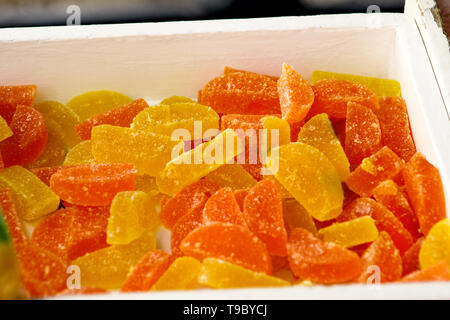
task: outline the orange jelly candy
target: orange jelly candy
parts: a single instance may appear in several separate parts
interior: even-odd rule
[[[13,199],[13,195],[10,189],[0,189],[0,202],[1,210],[0,214],[3,213],[4,220],[8,227],[9,235],[12,240],[12,242],[16,245],[24,243],[27,239],[23,231],[22,223],[18,217],[16,205]]]
[[[87,164],[71,167],[66,167],[62,168],[52,175],[50,182],[51,189],[63,200],[73,204],[84,206],[105,206],[110,204],[116,193],[123,191],[129,191],[134,190],[136,167],[131,164]]]
[[[263,272],[269,274],[272,272],[271,259],[264,243],[262,242],[246,228],[241,226],[225,223],[211,223],[200,227],[191,232],[182,242],[180,247],[184,254],[195,258],[199,260],[210,257],[224,260],[229,262],[257,272]]]
[[[213,222],[225,222],[239,225],[247,227],[247,224],[243,214],[240,209],[238,204],[234,196],[234,191],[230,188],[226,187],[219,190],[208,199],[204,207],[203,212],[203,223],[207,224]]]
[[[420,269],[419,255],[420,251],[425,239],[426,238],[422,237],[418,239],[417,239],[415,243],[404,253],[402,257],[403,267],[403,275],[406,275],[410,273]]]
[[[330,242],[325,242],[315,237],[309,232],[300,228],[296,228],[291,233],[289,237],[288,247],[288,257],[290,267],[294,275],[304,280],[310,280],[310,282],[327,284],[348,282],[358,277],[361,272],[361,261],[357,254],[349,250]]]
[[[450,271],[446,262],[443,261],[435,265],[427,268],[423,270],[418,270],[407,275],[400,280],[403,282],[411,282],[434,281],[450,281]]]
[[[33,174],[37,176],[40,180],[48,186],[50,186],[50,177],[60,169],[64,167],[62,166],[52,166],[50,167],[46,167],[34,168],[30,170]]]
[[[275,76],[273,76],[262,74],[257,73],[249,71],[237,69],[233,68],[234,67],[225,66],[224,69],[223,74],[226,74],[238,72],[248,74],[256,74],[262,76],[267,77],[275,81],[277,81],[279,78]]]
[[[9,124],[16,110],[16,107],[20,105],[32,107],[33,106],[35,94],[37,89],[36,85],[25,85],[23,86],[0,86],[0,114],[7,122]]]
[[[268,252],[272,255],[283,256],[287,255],[287,235],[284,223],[282,203],[277,185],[273,180],[262,180],[249,190],[248,194],[245,198],[244,203],[244,216],[250,230],[254,233],[266,244]]]
[[[357,104],[358,103],[348,102],[347,112],[345,134],[345,152],[349,160],[352,165],[359,165],[363,159],[372,155],[382,147],[382,138],[380,126],[378,118],[371,109],[365,106]]]
[[[418,219],[422,233],[427,235],[430,229],[438,222],[446,217],[445,200],[443,188],[439,170],[426,160],[420,153],[416,153],[405,166],[402,173],[406,188],[407,193]]]
[[[234,193],[235,198],[238,204],[241,211],[242,213],[244,210],[244,201],[246,196],[248,195],[249,189],[241,189],[239,190],[235,190]]]

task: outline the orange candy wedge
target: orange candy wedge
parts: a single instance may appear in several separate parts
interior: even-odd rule
[[[410,273],[400,280],[403,282],[412,282],[435,281],[450,281],[450,271],[446,262],[442,260],[442,262],[435,265],[427,268],[423,270],[420,270]]]
[[[35,94],[37,89],[36,85],[24,85],[22,86],[0,86],[0,114],[7,122],[9,124],[16,110],[16,107],[20,105],[32,107],[33,106]]]
[[[203,223],[207,224],[213,222],[223,222],[240,225],[246,227],[247,227],[247,224],[243,214],[240,209],[238,204],[234,196],[234,191],[230,188],[226,187],[219,190],[208,199],[204,207],[203,212]]]
[[[419,258],[420,250],[424,242],[425,238],[421,237],[422,238],[417,239],[415,243],[404,253],[402,257],[403,267],[403,275],[406,275],[412,272],[416,271],[420,269],[420,265]]]

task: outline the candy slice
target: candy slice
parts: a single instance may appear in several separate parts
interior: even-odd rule
[[[162,104],[171,104],[180,103],[191,102],[195,102],[195,101],[187,97],[183,96],[171,96],[169,97],[164,99],[159,103]]]
[[[262,180],[250,189],[244,201],[244,217],[250,230],[265,243],[268,251],[271,255],[284,256],[287,254],[286,248],[287,242],[287,235],[283,218],[282,203],[277,186],[272,180]]]
[[[126,280],[121,289],[122,292],[145,291],[150,290],[153,285],[161,276],[165,272],[169,266],[169,254],[166,253],[160,250],[153,250],[144,255],[135,267],[132,267],[128,275]]]
[[[316,283],[322,283],[327,284],[347,282],[359,276],[361,272],[361,263],[357,254],[331,242],[324,242],[314,236],[309,232],[300,228],[293,229],[289,237],[288,247],[288,256],[290,267],[295,276]]]
[[[213,258],[208,258],[203,260],[203,267],[198,277],[199,284],[214,288],[231,288],[254,287],[277,287],[288,286],[290,282],[262,273],[261,273],[246,269],[241,266],[217,259]]]
[[[287,144],[291,142],[291,129],[288,122],[286,120],[282,119],[277,116],[264,116],[260,121],[262,125],[262,128],[267,130],[267,150],[270,150],[275,147],[281,145]],[[272,143],[272,130],[276,130],[278,134],[278,139],[277,143]]]
[[[400,280],[403,282],[410,282],[433,281],[450,281],[450,272],[447,263],[443,261],[443,262],[437,264],[426,269],[422,270],[418,270],[409,274]]]
[[[277,87],[280,100],[280,105],[282,114],[282,118],[286,120],[290,123],[294,123],[301,122],[306,116],[314,101],[314,92],[307,80],[306,80],[288,64],[283,63],[282,69],[282,73],[277,83]]]
[[[373,219],[367,215],[363,217],[354,219],[340,223],[336,223],[328,227],[320,229],[318,233],[322,240],[334,242],[334,243],[347,248],[374,241],[378,236],[378,230]]]
[[[202,266],[201,262],[191,257],[180,257],[175,260],[156,282],[152,287],[152,290],[178,290],[191,289],[193,284],[197,282],[197,277],[201,270]]]
[[[446,261],[450,267],[450,222],[448,219],[444,219],[434,225],[431,229],[427,235],[423,244],[420,250],[419,258],[420,266],[422,270],[426,269],[442,261]]]
[[[415,243],[404,253],[402,257],[403,267],[403,275],[406,275],[412,272],[419,270],[420,268],[419,256],[421,248],[426,238],[422,237],[418,239],[417,239]]]
[[[23,227],[18,215],[17,205],[14,198],[13,193],[8,189],[0,189],[0,199],[1,213],[5,221],[8,228],[8,234],[14,245],[24,244],[27,239],[23,231]]]
[[[4,118],[0,116],[0,141],[2,141],[12,136],[14,134]]]
[[[59,170],[63,166],[53,166],[51,167],[46,167],[34,168],[30,170],[33,174],[37,176],[42,182],[48,186],[50,186],[50,180],[51,176]]]
[[[276,81],[280,78],[279,77],[262,74],[249,71],[237,69],[233,68],[234,67],[225,66],[224,69],[223,74],[228,74],[238,72],[246,74],[254,74],[262,76],[267,77],[275,81]]]
[[[426,160],[420,153],[416,153],[405,166],[405,168],[402,173],[404,180],[408,196],[417,216],[422,233],[426,235],[435,224],[446,217],[445,200],[443,188],[439,170]]]
[[[91,141],[92,145],[92,154],[97,162],[102,163],[133,163],[140,174],[147,174],[151,176],[157,176],[171,159],[174,148],[180,141],[174,141],[168,136],[148,132],[136,131],[128,128],[106,125],[101,125],[93,128]]]
[[[82,140],[87,140],[91,139],[91,132],[92,128],[99,125],[106,124],[117,126],[126,127],[130,127],[131,124],[136,115],[146,108],[148,108],[148,105],[144,99],[137,99],[130,103],[94,116],[75,126],[75,129]]]
[[[32,107],[33,105],[35,94],[37,89],[36,85],[24,85],[22,86],[0,86],[0,116],[4,118],[8,124],[10,123],[17,106],[19,105]]]
[[[213,182],[222,188],[228,187],[236,190],[239,189],[245,189],[251,187],[258,182],[239,164],[226,164],[211,172],[205,176],[205,179]]]
[[[350,165],[346,155],[334,131],[331,123],[326,114],[320,114],[311,118],[302,128],[298,136],[298,141],[308,144],[316,148],[326,155],[331,162],[335,167],[341,180],[343,181],[350,175]]]
[[[249,189],[242,189],[238,190],[235,190],[234,193],[235,198],[238,204],[241,211],[245,210],[244,209],[244,202],[245,198],[248,194]]]
[[[90,91],[72,98],[67,104],[67,106],[76,113],[79,117],[82,122],[96,115],[116,108],[129,103],[133,100],[132,99],[118,92],[111,91],[105,90],[99,91]]]
[[[321,221],[333,219],[341,212],[343,200],[343,192],[340,180],[336,169],[327,157],[317,149],[309,145],[299,142],[292,143],[273,149],[268,165],[270,169],[274,174],[276,178],[299,203],[315,218]]]
[[[246,219],[241,211],[237,202],[234,196],[233,190],[230,188],[221,188],[207,200],[204,207],[203,212],[203,223],[206,224],[214,222],[223,222],[240,225],[246,227],[247,227]]]
[[[85,206],[104,206],[109,205],[116,194],[121,191],[130,191],[134,189],[134,184],[136,169],[134,165],[130,164],[89,164],[60,169],[50,178],[50,188],[64,200],[70,203]]]
[[[380,183],[385,180],[391,179],[395,177],[400,173],[404,166],[404,162],[391,150],[387,147],[384,147],[377,152],[369,157],[364,159],[360,165],[352,172],[346,182],[347,186],[354,192],[361,196],[367,197],[372,195],[375,187]]]
[[[64,142],[60,138],[58,133],[53,131],[47,126],[48,137],[46,146],[44,150],[38,158],[30,164],[29,168],[34,168],[54,166],[58,166],[62,164],[66,155],[66,150]]]
[[[264,243],[262,242],[246,228],[238,225],[223,223],[212,223],[198,228],[191,232],[181,243],[180,248],[184,254],[195,257],[200,260],[210,257],[227,261],[257,272],[271,273],[271,263],[269,254]]]
[[[293,199],[283,199],[283,210],[284,222],[288,235],[294,228],[301,228],[307,230],[313,234],[317,234],[317,229],[313,219],[307,211],[297,200]]]
[[[86,164],[94,163],[95,160],[92,154],[92,145],[91,140],[86,140],[79,143],[72,148],[66,155],[63,164],[65,166],[79,165]]]

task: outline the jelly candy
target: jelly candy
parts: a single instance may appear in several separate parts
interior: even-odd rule
[[[25,168],[18,166],[11,166],[0,171],[0,186],[10,188],[16,198],[18,207],[18,213],[21,218],[28,221],[40,218],[54,211],[58,208],[60,202],[59,198],[52,190],[33,174]]]
[[[224,69],[223,74],[228,74],[238,72],[246,74],[254,74],[262,76],[267,77],[275,81],[276,81],[280,78],[279,77],[262,74],[249,71],[237,69],[227,66],[225,66]]]
[[[391,238],[387,232],[381,231],[378,237],[368,248],[363,255],[361,259],[363,267],[363,271],[358,281],[363,283],[372,284],[371,280],[376,280],[377,276],[379,276],[379,282],[392,282],[400,279],[402,275],[402,260],[399,252]],[[379,268],[377,273],[374,273],[373,266]]]
[[[244,217],[234,196],[233,190],[230,188],[221,188],[207,200],[204,207],[203,212],[203,223],[207,224],[213,222],[225,222],[239,225],[247,227],[246,219]]]
[[[19,165],[26,166],[30,164],[39,157],[44,150],[47,142],[47,132],[45,126],[44,119],[40,113],[32,107],[24,106],[18,106],[11,120],[10,125],[13,135],[0,143],[0,149],[5,166]]]
[[[241,213],[244,209],[244,202],[245,198],[248,194],[249,189],[242,189],[238,190],[235,190],[234,193],[235,198],[238,204],[241,211]]]
[[[358,83],[365,86],[375,93],[378,98],[381,98],[387,96],[395,97],[397,96],[401,96],[401,89],[400,84],[397,80],[383,79],[350,74],[346,74],[330,72],[322,71],[313,71],[311,81],[312,85],[319,81],[325,79],[335,79],[346,80]]]
[[[418,220],[414,212],[410,206],[408,200],[403,192],[394,181],[390,180],[386,180],[379,184],[373,191],[373,195],[377,202],[381,203],[395,215],[402,223],[415,239],[420,236]]]
[[[291,123],[301,122],[306,116],[314,101],[314,93],[308,81],[306,80],[290,66],[284,62],[282,68],[282,73],[277,83],[278,92],[280,100],[280,105],[282,114],[282,118]]]
[[[342,209],[343,197],[343,192],[340,180],[336,169],[327,157],[317,149],[309,145],[299,142],[292,143],[279,147],[277,151],[278,157],[274,155],[273,149],[268,165],[274,174],[276,178],[299,203],[315,218],[320,221],[329,220],[339,215]],[[275,168],[276,164],[279,168]]]
[[[198,227],[193,231],[181,242],[180,249],[186,255],[202,260],[208,257],[216,258],[230,262],[258,272],[271,273],[271,261],[267,250],[265,244],[261,241],[246,228],[241,226],[225,223],[212,223],[207,225]]]
[[[146,193],[151,197],[154,197],[159,194],[159,191],[156,184],[156,178],[148,175],[143,174],[145,175],[136,175],[135,180],[135,190],[138,191],[142,191]]]
[[[346,155],[338,139],[335,134],[331,123],[326,114],[320,114],[311,118],[302,128],[298,136],[298,141],[312,146],[324,153],[335,167],[342,182],[350,175],[350,165]]]
[[[91,140],[85,140],[76,145],[67,153],[63,163],[64,166],[78,165],[94,163],[95,160],[92,154],[92,145]]]
[[[278,188],[280,195],[281,198],[284,199],[292,199],[293,197],[281,183],[272,175],[265,175],[264,174],[263,179],[271,180],[275,182]]]
[[[91,141],[92,145],[92,154],[97,162],[102,163],[133,163],[140,174],[147,174],[151,176],[157,176],[164,168],[166,163],[170,161],[173,149],[179,142],[171,140],[168,136],[147,132],[139,132],[129,128],[106,125],[101,125],[93,128]]]
[[[116,194],[121,191],[129,191],[134,190],[134,185],[136,170],[135,166],[130,164],[89,164],[66,168],[62,168],[52,175],[50,182],[50,186],[53,191],[61,197],[61,199],[70,203],[85,206],[102,206],[109,205]]]
[[[346,118],[347,114],[347,106],[350,101],[372,109],[378,108],[378,100],[375,94],[368,88],[360,84],[345,80],[333,79],[324,79],[317,82],[312,86],[314,93],[314,102],[311,108],[311,114],[326,113],[332,118]]]
[[[208,258],[203,260],[203,267],[198,277],[199,284],[214,288],[230,288],[253,287],[277,287],[288,286],[290,282],[262,273],[261,273],[246,269],[244,267],[214,258]]]
[[[30,170],[33,174],[37,176],[42,182],[48,186],[50,186],[50,179],[52,175],[62,168],[62,166],[53,166],[51,167],[46,167],[34,168]]]
[[[116,194],[111,204],[110,212],[111,214],[108,221],[107,236],[107,240],[108,244],[127,244],[137,239],[145,232],[154,230],[159,225],[159,220],[150,197],[145,192],[139,191],[124,191]]]
[[[222,188],[227,187],[234,189],[245,189],[251,187],[258,182],[239,164],[226,164],[211,172],[205,176],[205,179],[213,182]]]
[[[317,229],[313,219],[311,216],[306,210],[297,200],[293,199],[283,199],[283,210],[284,222],[288,235],[294,228],[301,228],[307,230],[313,234],[317,234]]]
[[[278,271],[287,267],[287,269],[289,264],[287,256],[281,256],[271,255],[272,272],[274,273]]]
[[[420,266],[422,270],[426,269],[442,261],[446,261],[450,267],[450,222],[448,219],[444,219],[434,225],[431,229],[427,235],[423,244],[420,250],[419,256]]]
[[[0,283],[2,284],[0,287],[0,300],[24,299],[24,294],[20,277],[17,266],[17,263],[14,251],[11,245],[6,243],[0,243]]]
[[[33,105],[35,94],[37,89],[36,85],[24,85],[22,86],[0,86],[0,116],[4,118],[8,124],[10,123],[17,106],[27,106],[32,107]]]
[[[280,107],[276,81],[266,76],[256,74],[240,72],[233,72],[217,77],[208,82],[205,86],[199,93],[198,99],[199,103],[210,106],[219,114],[280,114]]]
[[[286,248],[287,240],[287,235],[283,219],[282,202],[276,184],[270,180],[262,180],[249,190],[248,194],[245,198],[244,203],[244,216],[250,230],[265,243],[268,251],[271,255],[284,256],[287,254]]]
[[[18,215],[18,209],[13,196],[12,192],[8,189],[0,189],[0,200],[1,212],[5,221],[9,231],[8,234],[10,238],[15,245],[23,244],[27,239],[23,231],[23,227]]]
[[[400,280],[403,282],[409,282],[432,281],[450,281],[450,273],[449,268],[446,262],[442,261],[442,262],[435,265],[427,268],[423,270],[418,270],[407,275]]]
[[[196,283],[198,275],[202,267],[201,262],[191,257],[180,257],[175,260],[161,276],[152,287],[152,290],[176,290],[191,289],[192,284]]]
[[[80,119],[80,121],[84,121],[96,115],[116,108],[129,103],[133,100],[132,99],[120,93],[112,91],[104,90],[99,91],[91,91],[77,96],[71,99],[66,105],[78,115]]]
[[[12,130],[11,130],[6,121],[4,118],[0,116],[0,142],[12,136],[13,134]]]
[[[320,229],[318,233],[322,240],[326,241],[330,241],[347,248],[374,241],[378,236],[378,230],[373,219],[369,216],[365,216],[340,223],[336,223],[328,227]]]
[[[352,172],[346,181],[346,183],[350,190],[361,196],[371,196],[373,193],[373,189],[380,183],[385,180],[394,178],[400,173],[404,166],[403,161],[391,150],[387,147],[384,147],[377,152],[369,157],[364,159],[360,165]]]
[[[408,162],[410,159],[416,152],[414,141],[411,133],[407,109],[405,101],[400,97],[383,97],[379,102],[379,108],[374,110],[379,120],[381,128],[383,144],[387,146],[395,152],[399,157]]]
[[[207,175],[224,164],[228,163],[233,160],[236,155],[241,153],[243,149],[242,144],[238,136],[231,129],[227,129],[208,142],[202,144],[190,151],[182,154],[168,162],[162,172],[157,178],[157,184],[161,192],[167,194],[174,194],[178,192],[188,185]]]
[[[373,111],[369,108],[365,106],[350,102],[347,108],[347,113],[345,135],[345,151],[351,164],[354,165],[359,165],[363,159],[370,156],[382,148],[382,138],[379,120]]]
[[[65,158],[66,154],[65,146],[63,142],[60,138],[57,132],[51,131],[47,128],[48,136],[47,143],[45,149],[38,158],[29,165],[29,168],[34,168],[54,166],[58,166],[62,164]]]
[[[137,99],[130,103],[94,116],[75,126],[75,129],[82,140],[87,140],[91,139],[91,131],[94,126],[105,124],[124,127],[129,127],[136,115],[146,108],[148,108],[148,105],[144,99]]]
[[[161,276],[165,272],[169,266],[169,254],[166,253],[160,250],[154,250],[149,252],[145,255],[141,259],[136,266],[132,267],[121,289],[122,292],[145,291],[149,291],[153,285]]]
[[[79,267],[81,274],[81,285],[84,287],[96,287],[106,289],[114,289],[121,288],[126,280],[129,271],[131,267],[136,265],[142,258],[148,252],[155,249],[156,245],[156,241],[153,234],[144,234],[142,237],[126,245],[113,245],[87,254],[71,262],[71,264]]]
[[[422,233],[426,235],[435,224],[446,217],[445,200],[443,188],[439,170],[426,160],[420,153],[416,153],[405,166],[402,173],[404,180],[408,196],[412,206],[417,216]]]
[[[407,249],[411,247],[413,243],[413,239],[411,235],[408,231],[394,214],[381,204],[369,198],[358,198],[346,207],[340,216],[337,218],[338,222],[349,221],[349,220],[364,216],[369,216],[374,219],[378,231],[386,231],[391,237],[401,254],[403,254]]]
[[[161,101],[160,104],[168,104],[183,103],[187,102],[189,103],[196,102],[191,99],[187,97],[181,96],[173,96],[166,98]]]
[[[359,276],[361,272],[361,263],[357,254],[331,242],[324,242],[314,236],[309,232],[301,228],[297,228],[291,231],[287,248],[288,248],[288,256],[290,267],[294,275],[302,279],[311,281],[315,283],[322,283],[327,284],[347,282]]]
[[[426,238],[422,237],[418,239],[417,239],[415,243],[404,253],[402,257],[403,267],[403,275],[405,275],[420,269],[419,256],[420,251],[422,246],[425,239]]]
[[[267,149],[270,150],[274,147],[281,145],[287,144],[291,142],[291,130],[289,124],[286,120],[282,119],[277,116],[266,116],[260,119],[263,129],[267,129]],[[278,130],[278,145],[272,145],[271,130]]]
[[[334,131],[340,142],[341,146],[345,149],[345,137],[346,123],[346,119],[332,119],[330,120],[333,126]]]

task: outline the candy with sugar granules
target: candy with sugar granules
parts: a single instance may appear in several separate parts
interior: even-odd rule
[[[35,94],[37,89],[36,85],[23,85],[21,86],[0,86],[0,115],[5,119],[7,123],[10,123],[17,106],[19,105],[32,107],[33,105]]]
[[[241,211],[237,202],[235,198],[233,190],[227,187],[219,190],[210,197],[206,202],[203,211],[203,223],[206,224],[213,222],[223,222],[235,224],[247,227],[246,219]]]
[[[442,261],[446,261],[450,267],[450,222],[448,219],[444,219],[434,225],[431,229],[427,235],[423,244],[420,250],[419,256],[420,266],[422,270],[430,267]]]

